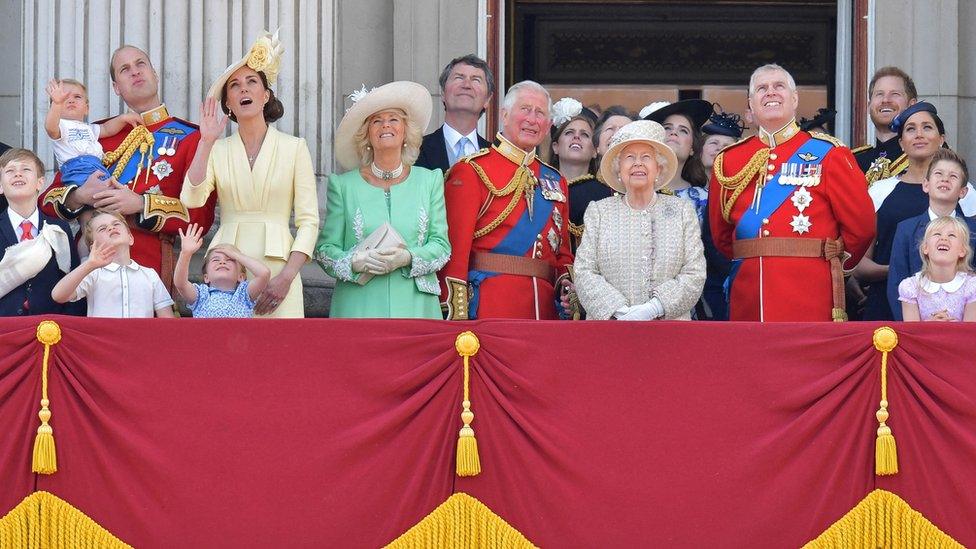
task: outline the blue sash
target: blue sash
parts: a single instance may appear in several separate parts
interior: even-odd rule
[[[736,225],[736,239],[750,239],[759,237],[762,226],[762,221],[774,213],[793,193],[796,189],[797,185],[787,185],[780,182],[780,173],[776,173],[773,178],[766,183],[762,191],[759,210],[749,207]],[[790,157],[784,165],[799,164],[810,166],[820,165],[826,155],[834,145],[827,141],[811,137]],[[732,259],[729,276],[724,285],[726,299],[730,297],[732,284],[742,263],[742,259]],[[812,160],[804,160],[801,155],[808,158]]]
[[[118,179],[121,184],[129,184],[138,172],[140,166],[145,170],[149,168],[158,156],[156,150],[165,144],[167,148],[179,149],[181,141],[189,135],[198,130],[175,119],[166,123],[153,131],[154,144],[145,155],[139,149],[131,157]],[[114,171],[117,163],[109,167],[108,171]]]
[[[525,256],[536,242],[536,237],[542,230],[548,222],[555,204],[545,199],[543,192],[542,185],[537,185],[534,191],[533,214],[529,219],[529,208],[525,209],[516,224],[490,252],[495,253],[518,256]],[[471,288],[471,294],[468,311],[468,319],[476,319],[480,296],[480,286],[483,281],[499,274],[495,272],[475,270],[470,270],[468,274],[468,281]],[[540,171],[548,168],[543,164]]]

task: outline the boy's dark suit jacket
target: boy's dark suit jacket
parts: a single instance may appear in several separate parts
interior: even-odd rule
[[[430,169],[441,169],[446,175],[450,167],[443,130],[443,125],[430,134],[424,136],[419,155],[414,165]],[[489,147],[490,143],[478,134],[478,148],[485,148]]]
[[[47,265],[35,276],[0,299],[0,316],[20,316],[50,314],[68,314],[83,315],[85,311],[84,300],[78,302],[63,304],[56,303],[50,295],[55,284],[65,275],[58,267],[56,259],[53,255]],[[7,209],[3,209],[0,213],[0,260],[8,247],[20,241],[11,224]],[[40,225],[39,230],[46,224],[53,224],[62,228],[68,236],[71,249],[71,268],[73,269],[79,265],[79,258],[70,227],[65,221],[53,218],[40,213],[39,217]],[[28,305],[25,309],[25,301]]]

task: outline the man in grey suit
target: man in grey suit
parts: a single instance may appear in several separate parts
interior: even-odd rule
[[[446,173],[461,157],[471,154],[489,146],[489,142],[477,133],[477,124],[495,90],[494,77],[486,62],[473,54],[469,54],[452,60],[443,70],[439,79],[445,113],[445,123],[438,129],[424,137],[420,153],[415,165],[431,169],[441,169]]]

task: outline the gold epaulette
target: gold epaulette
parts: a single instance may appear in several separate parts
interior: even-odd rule
[[[811,137],[819,140],[828,142],[838,147],[846,147],[846,144],[842,142],[842,141],[831,135],[819,132],[810,132]]]
[[[902,153],[896,160],[889,165],[888,177],[895,176],[899,175],[908,169],[909,164],[909,160],[906,154]]]
[[[537,160],[543,165],[550,168],[551,169],[557,173],[559,173],[559,170],[553,166],[543,161],[537,157],[536,156],[536,160]]]
[[[873,147],[870,145],[863,145],[852,149],[852,154],[858,154],[867,150],[869,150]]]
[[[150,230],[154,232],[160,231],[168,218],[176,218],[189,223],[189,217],[187,209],[180,200],[162,195],[156,194],[144,194],[145,200],[143,215],[143,219],[157,218]]]
[[[487,154],[490,152],[490,148],[483,148],[468,155],[461,157],[458,161],[467,163],[474,159]]]
[[[572,186],[576,184],[581,183],[585,181],[592,180],[596,178],[593,174],[587,173],[583,175],[573,179],[567,181],[568,186]]]
[[[720,153],[725,151],[731,148],[743,143],[748,140],[752,136],[748,136],[740,139],[724,147],[719,151]]]

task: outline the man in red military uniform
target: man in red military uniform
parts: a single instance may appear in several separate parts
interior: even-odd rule
[[[135,241],[131,249],[131,256],[138,264],[157,270],[167,287],[171,286],[173,267],[173,242],[178,231],[191,223],[200,224],[206,232],[214,221],[215,194],[203,208],[187,210],[179,200],[185,172],[194,156],[200,133],[195,125],[170,115],[159,98],[158,77],[145,52],[133,46],[122,46],[113,54],[110,65],[113,88],[131,110],[142,114],[144,124],[100,140],[108,166],[116,181],[101,181],[95,175],[81,186],[61,184],[59,174],[40,200],[44,213],[72,220],[86,207],[119,211],[129,219]]]
[[[715,160],[709,194],[709,218],[713,239],[719,250],[734,260],[729,278],[730,320],[787,321],[845,321],[842,263],[851,269],[863,255],[875,236],[875,216],[865,180],[849,149],[831,136],[802,132],[794,120],[798,99],[794,79],[779,65],[767,65],[755,70],[750,80],[749,105],[759,127],[758,134],[728,147]]]
[[[568,234],[568,186],[557,170],[540,162],[534,151],[549,131],[551,101],[547,91],[535,82],[525,81],[511,86],[503,102],[501,130],[491,147],[463,159],[454,166],[445,179],[445,197],[452,257],[439,274],[442,286],[441,300],[448,319],[502,318],[552,319],[567,318],[571,313],[562,305],[570,300],[563,296],[573,290],[567,273],[573,261]]]

